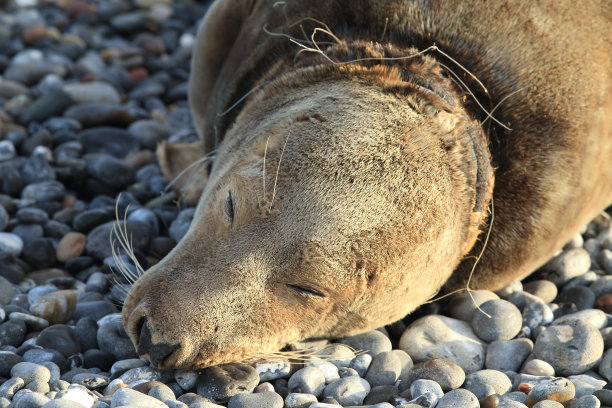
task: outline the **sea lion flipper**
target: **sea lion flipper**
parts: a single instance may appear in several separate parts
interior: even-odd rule
[[[188,205],[195,205],[199,199],[206,183],[208,179],[208,156],[204,154],[204,142],[200,140],[196,142],[181,144],[174,144],[164,141],[158,147],[156,152],[160,167],[164,176],[171,184],[172,189],[176,191]]]

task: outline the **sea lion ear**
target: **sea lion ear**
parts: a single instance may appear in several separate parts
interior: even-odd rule
[[[440,127],[440,130],[444,133],[450,133],[456,128],[458,119],[456,115],[450,112],[443,110],[438,112],[436,116],[437,121]]]
[[[192,112],[197,129],[203,130],[203,119],[201,113],[204,109],[193,109],[193,107],[205,107],[218,76],[227,57],[232,49],[245,21],[253,9],[255,0],[217,0],[209,8],[198,30],[192,57],[189,96]]]

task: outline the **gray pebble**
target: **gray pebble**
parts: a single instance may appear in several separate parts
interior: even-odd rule
[[[48,201],[61,200],[66,193],[65,188],[60,182],[53,180],[28,184],[23,190],[21,194],[21,198],[32,200],[36,202],[43,202]]]
[[[605,353],[601,362],[599,365],[598,371],[600,375],[605,378],[609,381],[612,381],[612,349],[608,349]]]
[[[175,370],[174,375],[175,380],[183,390],[187,391],[191,390],[196,387],[196,382],[199,374],[195,371]]]
[[[558,402],[551,400],[543,400],[533,405],[533,408],[564,408],[564,405]]]
[[[316,403],[317,399],[314,395],[310,394],[302,393],[289,393],[285,399],[285,404],[286,408],[309,408],[312,403]]]
[[[342,368],[338,368],[338,373],[340,378],[343,378],[349,376],[359,376],[359,374],[355,369],[348,367],[340,367]]]
[[[443,396],[437,403],[436,408],[480,408],[479,402],[476,396],[471,392],[467,390],[463,389],[456,389],[450,391]]]
[[[77,384],[84,386],[89,389],[94,389],[102,387],[108,385],[109,381],[108,377],[103,375],[91,373],[80,373],[82,374],[77,374],[72,377],[71,382]]]
[[[340,378],[338,371],[338,367],[328,361],[324,361],[313,357],[306,364],[307,367],[315,367],[319,369],[324,374],[326,385]]]
[[[393,398],[398,396],[399,392],[398,388],[393,385],[386,385],[380,386],[372,387],[370,391],[364,400],[363,405],[372,405],[386,402]]]
[[[422,395],[426,393],[430,393],[436,397],[436,400],[442,397],[444,393],[441,387],[437,382],[431,380],[421,379],[413,381],[410,387],[410,392],[412,399],[417,398]]]
[[[256,370],[252,367],[241,363],[229,363],[205,368],[198,378],[196,385],[198,394],[218,402],[224,402],[228,400],[233,396],[240,393],[248,393],[252,392],[259,382],[259,377]]]
[[[499,299],[498,295],[490,291],[484,290],[477,290],[458,294],[453,296],[449,304],[449,313],[453,318],[465,321],[471,322],[474,313],[477,309],[477,306],[481,305],[485,302],[491,300]]]
[[[524,284],[523,289],[524,291],[536,296],[540,298],[545,303],[549,303],[553,301],[556,297],[558,292],[557,286],[552,282],[548,280],[536,280]]]
[[[560,285],[575,277],[579,276],[589,271],[589,268],[591,264],[589,253],[582,248],[575,248],[563,252],[553,258],[540,268],[540,273],[545,279],[549,280],[558,285]]]
[[[120,388],[112,395],[111,407],[117,407],[127,406],[131,407],[166,408],[168,407],[162,402],[154,398],[129,388]]]
[[[24,394],[20,397],[15,396],[11,405],[12,408],[35,408],[42,407],[51,400],[42,394],[35,392],[30,392]]]
[[[402,389],[405,382],[408,387],[413,381],[420,379],[426,379],[436,381],[444,391],[449,391],[460,387],[463,383],[465,379],[465,374],[462,368],[455,364],[445,359],[437,358],[438,359],[433,359],[414,365],[409,372],[405,381],[402,381]]]
[[[336,380],[325,387],[323,394],[326,397],[331,397],[338,401],[342,405],[361,405],[367,395],[370,391],[370,386],[366,380],[358,377],[347,377]]]
[[[486,368],[500,371],[518,371],[521,365],[532,351],[533,347],[533,342],[529,339],[521,338],[504,341],[493,341],[487,345],[486,353],[485,366]]]
[[[585,323],[580,320],[572,320],[560,325],[551,326],[542,331],[537,338],[534,347],[534,356],[551,364],[558,375],[566,375],[579,374],[595,366],[599,361],[603,352],[603,340],[597,328],[589,323]]]
[[[391,342],[387,336],[376,330],[375,330],[349,337],[341,338],[340,342],[349,346],[358,351],[364,351],[374,356],[385,351],[391,351],[392,347]]]
[[[228,408],[249,408],[253,407],[268,408],[283,408],[284,402],[282,397],[274,392],[261,392],[263,393],[245,394],[238,394],[231,397],[228,403]]]
[[[606,314],[602,311],[598,309],[588,309],[564,315],[556,319],[552,323],[552,325],[558,325],[566,323],[572,320],[580,320],[586,323],[589,323],[599,329],[604,328],[607,324],[607,318]]]
[[[390,385],[394,384],[399,377],[402,371],[402,363],[397,355],[391,351],[386,352],[381,352],[374,357],[365,377],[365,379],[371,386]]]
[[[325,377],[323,372],[319,368],[310,366],[312,367],[305,367],[297,371],[289,378],[288,385],[289,390],[291,393],[310,394],[319,397],[325,387]]]
[[[579,398],[572,400],[568,408],[600,408],[601,404],[599,400],[595,396],[591,395],[586,395]]]
[[[523,373],[536,376],[554,376],[555,372],[554,367],[545,361],[538,359],[533,359],[527,362],[526,362],[521,371]]]
[[[152,387],[149,391],[148,395],[159,400],[160,401],[164,402],[168,400],[175,400],[176,398],[175,394],[169,386],[163,384]]]
[[[287,361],[268,361],[260,363],[256,363],[254,367],[258,374],[261,381],[270,381],[275,380],[281,378],[287,378],[291,371],[291,364]]]
[[[470,391],[479,399],[489,395],[498,394],[502,395],[508,392],[512,389],[512,384],[509,378],[502,372],[495,370],[484,369],[467,375],[463,387],[464,388]]]
[[[19,377],[15,377],[7,380],[0,385],[0,397],[11,399],[16,392],[22,389],[26,385],[23,379]]]
[[[0,377],[10,377],[11,370],[14,365],[18,363],[23,361],[23,357],[15,353],[8,351],[0,351]]]
[[[0,259],[4,259],[10,257],[15,257],[19,255],[23,249],[24,244],[22,239],[18,236],[12,233],[4,232],[0,232]],[[8,287],[12,289],[9,282],[3,278],[0,281],[0,287],[4,288]],[[3,295],[0,299],[3,304],[7,304],[9,300],[5,300]],[[9,286],[5,286],[8,285],[4,281],[8,282]]]
[[[485,301],[473,314],[472,322],[472,326],[477,336],[488,342],[500,340],[508,340],[514,337],[520,330],[522,326],[522,318],[521,313],[518,308],[508,301],[501,299]]]
[[[51,379],[51,374],[48,368],[41,365],[28,362],[21,362],[13,366],[11,370],[11,377],[19,377],[23,379],[26,384],[30,382],[35,380],[47,382]]]
[[[430,315],[421,318],[412,323],[405,331],[400,338],[399,347],[409,354],[416,363],[434,358],[444,358],[460,366],[467,374],[481,369],[484,365],[486,345],[474,333],[469,324],[463,321],[440,315]]]
[[[355,369],[360,376],[364,377],[370,365],[373,358],[371,354],[364,354],[357,356],[350,362],[349,367]]]
[[[145,381],[160,381],[161,377],[161,374],[159,370],[155,368],[147,366],[129,369],[118,377],[126,384],[130,384],[136,381],[144,380]]]

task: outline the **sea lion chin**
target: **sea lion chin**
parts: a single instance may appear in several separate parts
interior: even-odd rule
[[[194,185],[184,186],[198,205],[190,230],[170,254],[138,279],[124,303],[124,324],[139,353],[161,368],[194,368],[247,359],[305,338],[335,338],[356,334],[398,320],[439,292],[464,286],[477,256],[482,255],[472,277],[472,287],[495,289],[532,272],[589,219],[612,201],[612,168],[606,160],[612,153],[612,63],[591,66],[591,76],[569,84],[570,73],[558,67],[558,77],[547,78],[548,61],[559,57],[552,44],[537,62],[529,50],[516,51],[511,40],[480,21],[469,20],[470,8],[447,5],[435,11],[392,1],[356,1],[344,8],[338,0],[288,3],[281,14],[270,1],[216,1],[209,11],[198,33],[190,82],[190,105],[203,142],[187,147],[161,145],[158,157],[167,176],[174,175],[190,162],[216,149],[213,167]],[[295,38],[301,29],[290,22],[323,20],[331,27],[347,27],[319,53],[297,52],[301,49],[276,32]],[[447,66],[453,62],[469,67],[496,103],[507,101],[496,110],[497,125],[466,96],[457,79],[473,87],[476,80],[468,74],[454,77]],[[610,27],[592,10],[584,9],[602,37],[561,55],[568,60],[610,51]],[[444,55],[419,53],[419,47],[427,36],[446,50]],[[485,8],[508,30],[518,24],[509,12]],[[518,58],[502,70],[491,67],[501,49]],[[575,101],[587,96],[592,103],[574,113]],[[589,195],[589,202],[578,206],[573,194]],[[447,33],[459,20],[466,27],[458,34]],[[440,20],[435,29],[422,26],[427,19]],[[515,7],[538,12],[537,5],[522,4]],[[249,89],[253,90],[240,105],[234,102]],[[533,32],[519,38],[527,48]],[[496,217],[492,227],[490,213],[492,197]],[[595,81],[608,93],[593,90]],[[484,232],[491,233],[483,252]],[[489,47],[475,52],[483,40]],[[544,76],[552,83],[540,85]],[[386,17],[390,23],[381,32]]]

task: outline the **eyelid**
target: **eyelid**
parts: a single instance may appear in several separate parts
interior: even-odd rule
[[[309,296],[313,296],[323,298],[325,298],[325,295],[319,291],[318,290],[307,287],[300,286],[292,284],[287,284],[287,288],[288,287],[298,293]]]
[[[226,215],[227,215],[230,221],[230,224],[233,224],[235,213],[235,206],[233,197],[232,192],[233,191],[229,190],[228,197],[226,201],[225,208]]]

